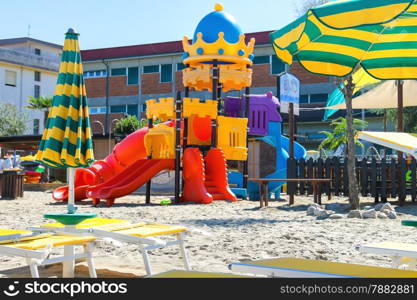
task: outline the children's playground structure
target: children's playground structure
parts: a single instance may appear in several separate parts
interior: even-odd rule
[[[137,131],[127,137],[115,146],[111,154],[103,160],[96,161],[91,167],[77,170],[75,180],[75,201],[91,198],[96,206],[104,198],[110,207],[117,198],[130,194],[142,186],[146,184],[146,202],[150,203],[151,179],[163,170],[175,170],[175,202],[210,203],[214,200],[237,201],[237,195],[244,197],[258,198],[258,190],[256,184],[248,182],[249,169],[253,169],[253,175],[271,178],[286,178],[286,160],[288,156],[288,139],[281,135],[281,117],[278,111],[280,105],[278,100],[271,92],[264,95],[251,95],[253,55],[255,39],[245,42],[245,36],[232,16],[224,12],[221,4],[216,4],[215,11],[204,17],[198,24],[191,44],[188,37],[183,38],[183,62],[186,67],[183,72],[184,97],[180,91],[174,97],[148,100],[146,107],[148,126]],[[68,187],[60,187],[53,192],[53,198],[58,201],[65,201],[68,196]],[[190,98],[190,91],[211,91],[211,99]],[[295,158],[303,158],[307,153],[301,145],[295,144]],[[227,91],[244,91],[242,97],[222,97]],[[271,183],[270,192],[278,191],[283,183]],[[240,170],[228,170],[228,162],[240,166]],[[268,166],[267,170],[259,170],[260,163]],[[163,121],[154,126],[156,120]]]

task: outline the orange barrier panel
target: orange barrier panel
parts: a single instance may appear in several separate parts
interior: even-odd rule
[[[237,201],[236,196],[230,190],[227,179],[227,166],[225,157],[221,149],[211,149],[208,153],[204,160],[199,148],[187,148],[184,153],[183,160],[183,169],[184,187],[181,202],[190,202],[208,204],[215,200],[222,200]]]
[[[207,191],[205,185],[205,173],[203,156],[198,148],[188,148],[184,151],[183,160],[183,174],[184,182],[183,193],[181,199],[182,202],[192,202],[197,203],[208,204],[212,202],[213,198]]]
[[[205,158],[206,167],[205,172],[205,186],[207,190],[212,196],[214,200],[222,200],[237,201],[237,198],[229,188],[227,172],[227,164],[225,156],[221,149],[216,148],[209,151]]]

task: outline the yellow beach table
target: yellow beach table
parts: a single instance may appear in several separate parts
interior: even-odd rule
[[[86,91],[83,76],[83,70],[78,40],[79,34],[72,29],[69,29],[65,36],[65,40],[55,92],[42,139],[36,156],[36,160],[50,167],[57,168],[67,168],[69,185],[68,210],[67,214],[51,214],[45,215],[45,217],[55,219],[68,227],[69,230],[73,229],[75,225],[87,218],[91,218],[97,216],[94,214],[75,214],[76,208],[74,202],[74,188],[75,168],[84,167],[88,167],[94,160],[92,139],[88,109]],[[64,277],[74,277],[74,261],[64,263]],[[73,255],[74,251],[73,246],[64,246],[65,255]]]

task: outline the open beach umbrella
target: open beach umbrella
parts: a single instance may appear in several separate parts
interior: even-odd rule
[[[371,76],[361,68],[355,72],[352,76],[353,81],[355,85],[355,89],[352,94],[356,94],[358,92],[362,92],[377,84],[381,82],[381,81]],[[343,87],[342,83],[340,86],[335,89],[329,96],[326,106],[326,110],[323,119],[325,121],[327,120],[341,108],[335,107],[338,105],[343,105],[345,102],[345,98],[341,90]]]
[[[417,78],[417,0],[341,0],[331,2],[311,9],[303,16],[281,29],[271,33],[271,42],[278,58],[290,66],[296,60],[308,71],[316,74],[343,77],[350,75],[356,69],[361,67],[374,78],[384,80],[397,79],[395,80],[412,79]],[[349,77],[345,91],[346,95],[348,128],[352,128],[352,81]],[[353,164],[348,164],[349,179],[353,187],[350,199],[357,205],[358,194],[356,190],[356,179],[354,175],[354,168]],[[349,161],[354,161],[353,133],[349,132],[349,138],[348,157]],[[402,109],[402,84],[398,84],[398,93],[399,113]],[[399,125],[403,123],[399,119]]]
[[[75,213],[74,198],[74,182],[75,168],[83,167],[87,167],[94,161],[92,137],[89,116],[85,86],[83,76],[83,70],[78,40],[79,34],[70,28],[66,34],[55,93],[42,139],[36,156],[36,160],[51,167],[58,168],[67,168],[68,172],[69,188],[68,213]]]
[[[352,103],[353,109],[390,109],[397,108],[397,90],[396,81],[391,80],[384,82],[378,86],[354,98]],[[403,107],[412,107],[417,106],[417,80],[405,80],[403,86],[403,99],[404,97]],[[344,101],[343,103],[323,108],[327,110],[340,109],[346,109],[346,104]]]

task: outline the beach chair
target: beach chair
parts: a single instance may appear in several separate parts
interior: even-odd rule
[[[39,274],[38,267],[41,266],[79,259],[86,259],[90,277],[95,278],[97,277],[92,255],[93,249],[93,242],[97,239],[92,236],[81,236],[62,234],[42,233],[26,230],[18,230],[0,229],[0,255],[26,258],[27,263],[29,266],[32,278],[39,278]],[[65,245],[80,246],[84,249],[82,253],[71,255],[58,256],[51,258],[51,253],[54,248]]]
[[[417,271],[403,270],[353,264],[313,260],[293,258],[277,258],[273,259],[231,263],[228,268],[233,272],[238,273],[260,275],[271,277],[300,278],[376,278],[417,278]]]
[[[396,242],[382,242],[378,243],[359,245],[355,249],[362,253],[366,253],[373,254],[382,255],[391,257],[391,264],[392,268],[403,268],[412,270],[416,270],[417,260],[417,244],[413,244]]]
[[[92,218],[84,221],[77,225],[71,232],[78,234],[83,234],[90,235],[102,239],[108,239],[138,245],[140,251],[142,255],[147,275],[152,275],[152,270],[148,252],[152,250],[159,249],[171,246],[178,246],[186,270],[190,270],[189,262],[184,243],[184,239],[187,228],[183,226],[166,225],[149,223],[132,223],[126,220],[99,218]],[[65,233],[67,229],[62,225],[58,223],[40,225],[42,226],[30,229],[37,230],[41,232],[44,230]],[[175,235],[177,239],[171,240],[163,240],[160,238]]]

